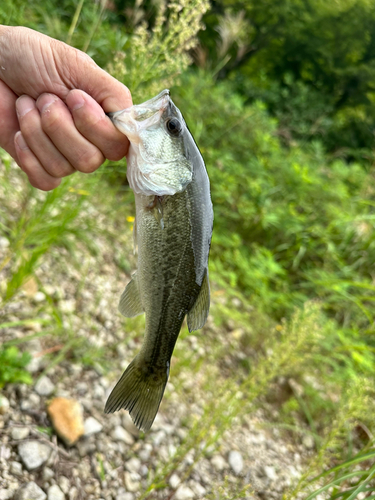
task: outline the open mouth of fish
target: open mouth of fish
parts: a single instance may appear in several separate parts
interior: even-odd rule
[[[168,89],[165,89],[156,96],[145,102],[139,105],[135,105],[120,111],[106,114],[111,119],[118,129],[126,135],[132,143],[137,143],[140,131],[143,129],[149,128],[158,124],[162,115],[169,104],[170,98],[170,93]]]

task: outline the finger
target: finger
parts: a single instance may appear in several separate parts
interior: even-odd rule
[[[83,91],[79,90],[71,90],[66,99],[66,103],[71,111],[76,127],[83,136],[100,149],[105,157],[111,160],[119,160],[124,157],[127,152],[129,145],[128,139],[113,125],[111,121],[105,114],[102,107],[96,101]]]
[[[16,151],[14,143],[14,137],[19,128],[18,120],[15,109],[15,105],[17,97],[15,93],[2,81],[0,79],[0,147],[7,151],[14,159],[17,159]]]
[[[61,153],[75,169],[85,173],[93,172],[102,164],[105,158],[99,148],[98,148],[82,136],[75,126],[72,116],[68,109],[65,105],[58,97],[51,94],[42,94],[35,103],[39,110],[41,117],[42,128],[56,147]]]
[[[23,171],[25,172],[29,179],[30,184],[34,187],[46,191],[54,189],[60,184],[61,180],[53,177],[44,169],[36,157],[28,147],[20,131],[15,134],[14,140],[15,148],[17,155],[18,163]]]
[[[16,103],[16,108],[22,136],[28,147],[33,153],[44,168],[50,175],[57,178],[61,178],[72,174],[75,170],[64,156],[60,153],[46,133],[43,131],[41,119],[39,111],[36,106],[35,100],[28,96],[21,96]]]

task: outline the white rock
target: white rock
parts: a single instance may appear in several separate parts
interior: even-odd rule
[[[0,415],[3,415],[7,413],[10,407],[10,405],[9,401],[5,396],[1,395],[0,396]]]
[[[136,472],[138,473],[141,466],[141,462],[138,458],[134,457],[132,458],[126,462],[125,466],[127,470],[128,470],[131,472]]]
[[[310,435],[305,435],[302,440],[303,445],[308,449],[312,449],[315,447],[315,443],[313,437]]]
[[[228,458],[229,464],[236,475],[238,475],[242,472],[244,464],[243,463],[243,459],[241,453],[237,451],[233,450],[229,453],[229,456]]]
[[[206,494],[206,490],[199,482],[195,481],[191,481],[190,485],[195,494],[198,499],[203,499]]]
[[[19,444],[18,448],[18,452],[24,464],[29,471],[35,469],[39,467],[47,461],[51,453],[51,449],[49,446],[38,441],[26,441]]]
[[[15,500],[44,500],[48,497],[43,490],[34,482],[31,481],[22,486],[15,494]]]
[[[28,437],[29,433],[29,429],[26,427],[13,427],[11,431],[11,438],[14,440],[22,440]]]
[[[175,489],[179,486],[181,481],[178,475],[174,473],[174,475],[173,473],[169,479],[169,485],[174,489]]]
[[[33,297],[33,301],[37,303],[43,302],[44,301],[46,297],[44,293],[40,291],[37,291]]]
[[[177,500],[190,500],[195,498],[195,494],[194,493],[190,488],[184,485],[181,485],[176,492],[174,496],[174,499]]]
[[[22,473],[22,467],[21,463],[14,461],[10,463],[10,472],[14,475],[21,475]]]
[[[48,489],[47,494],[47,500],[65,500],[65,496],[63,492],[61,490],[58,485],[53,485]]]
[[[88,436],[99,433],[102,430],[103,426],[96,419],[92,417],[89,417],[85,420],[84,425],[84,436]]]
[[[132,493],[128,492],[126,492],[124,488],[119,488],[117,495],[116,494],[115,500],[134,500],[134,496]]]
[[[55,389],[55,387],[51,380],[46,376],[44,376],[39,379],[35,385],[34,390],[41,396],[45,396],[47,397],[51,395]]]
[[[265,476],[269,478],[271,481],[275,481],[278,477],[276,473],[275,468],[271,466],[264,466],[263,469]]]
[[[220,455],[214,455],[211,459],[211,463],[216,470],[220,472],[220,471],[224,470],[227,466],[228,465],[225,459]]]
[[[111,434],[112,438],[116,441],[120,441],[124,442],[129,445],[133,445],[134,443],[134,439],[132,435],[126,430],[121,426],[116,426],[112,433]]]
[[[8,239],[4,237],[0,237],[0,248],[3,249],[8,248],[10,244],[9,240]]]
[[[42,472],[42,476],[45,482],[46,481],[47,481],[54,477],[55,473],[54,472],[51,468],[47,467],[44,467]]]
[[[68,494],[70,490],[71,487],[70,482],[68,478],[64,476],[60,476],[58,482],[59,485],[64,494]]]
[[[10,500],[14,495],[14,490],[10,489],[5,489],[1,488],[0,491],[0,500]]]
[[[37,394],[33,393],[31,393],[28,398],[29,399],[22,400],[21,405],[21,410],[23,410],[23,411],[37,408],[40,404],[40,398]]]
[[[131,492],[137,492],[140,488],[140,481],[139,483],[140,478],[139,474],[133,472],[131,473],[127,471],[124,474],[125,485],[127,490]]]

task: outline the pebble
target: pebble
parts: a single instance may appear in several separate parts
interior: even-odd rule
[[[44,500],[48,497],[45,493],[35,482],[31,481],[22,486],[15,494],[15,500]]]
[[[133,472],[131,473],[127,471],[124,474],[125,485],[127,490],[131,492],[137,492],[140,488],[140,481],[139,483],[140,476],[136,473]]]
[[[194,499],[195,495],[193,491],[188,487],[184,485],[181,485],[176,492],[174,496],[174,499],[177,500],[187,500]]]
[[[138,458],[134,457],[127,461],[125,465],[128,471],[129,470],[131,472],[138,472],[141,466],[141,462]]]
[[[194,492],[197,498],[202,499],[206,494],[206,490],[200,483],[196,481],[192,481],[190,484],[191,488]]]
[[[312,449],[315,447],[315,443],[314,438],[310,435],[305,435],[302,440],[302,444],[308,449]]]
[[[55,474],[53,470],[52,469],[48,467],[44,467],[42,472],[42,476],[45,481],[47,481],[53,478]]]
[[[3,249],[8,248],[10,244],[9,240],[5,237],[0,237],[0,248]]]
[[[40,398],[37,394],[31,393],[27,399],[22,400],[21,405],[21,410],[26,411],[24,410],[36,409],[40,404]]]
[[[89,417],[85,420],[84,425],[84,436],[88,436],[99,433],[103,428],[102,424],[92,417]]]
[[[40,291],[37,291],[33,297],[33,301],[37,303],[43,302],[44,301],[46,297],[44,293]]]
[[[278,477],[276,473],[275,468],[272,466],[264,466],[263,469],[263,471],[266,477],[272,481],[274,481],[279,478]]]
[[[70,482],[68,478],[64,476],[60,476],[58,482],[58,484],[61,489],[63,493],[68,494],[70,490],[71,487]]]
[[[0,491],[0,500],[10,500],[14,495],[14,490],[10,489],[5,489],[1,488]]]
[[[115,498],[115,500],[134,500],[134,496],[132,493],[128,492],[125,491],[124,488],[120,488]]]
[[[0,396],[0,413],[1,415],[5,415],[8,412],[10,405],[9,401],[5,396],[1,395]]]
[[[18,452],[26,468],[30,471],[35,469],[39,467],[47,461],[51,453],[51,449],[50,446],[35,440],[21,442],[18,447]]]
[[[14,461],[10,463],[10,472],[15,475],[21,475],[22,473],[22,467],[21,463]]]
[[[214,455],[211,459],[211,463],[216,470],[220,472],[224,470],[227,466],[227,463],[225,459],[220,455]]]
[[[130,446],[134,444],[134,439],[132,435],[126,430],[121,426],[116,426],[111,435],[114,440],[116,441],[120,441],[124,442]]]
[[[14,440],[22,440],[27,438],[29,434],[29,429],[26,427],[13,427],[11,431],[11,438]]]
[[[63,492],[61,490],[58,485],[53,485],[48,489],[47,494],[47,500],[65,500],[65,496]]]
[[[40,396],[44,396],[47,397],[51,395],[55,389],[55,387],[51,380],[46,376],[44,376],[39,379],[35,385],[34,389]]]
[[[229,463],[229,464],[236,475],[238,475],[242,472],[244,464],[243,463],[243,459],[241,453],[237,451],[233,450],[229,453],[228,459]]]
[[[178,475],[174,473],[174,475],[173,473],[169,479],[169,484],[171,487],[171,488],[175,489],[179,486],[181,481]]]
[[[83,409],[79,402],[73,399],[58,397],[53,399],[48,407],[47,411],[53,426],[56,432],[63,441],[69,446],[73,445],[84,433],[83,414]]]

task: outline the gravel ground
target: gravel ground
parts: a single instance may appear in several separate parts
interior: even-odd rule
[[[21,346],[34,356],[28,368],[32,372],[34,385],[8,384],[2,392],[0,407],[0,499],[37,500],[77,500],[82,499],[137,500],[152,483],[156,471],[167,465],[179,450],[190,431],[190,413],[199,414],[204,396],[192,398],[192,382],[184,369],[174,376],[173,369],[164,400],[151,431],[146,434],[139,433],[124,410],[107,416],[103,412],[105,401],[120,374],[133,357],[143,337],[136,329],[137,323],[129,323],[117,313],[117,302],[129,277],[116,266],[120,253],[132,256],[132,241],[129,232],[115,245],[106,237],[98,237],[95,242],[99,252],[95,257],[78,245],[73,258],[67,250],[60,248],[46,254],[34,277],[6,306],[0,316],[0,322],[31,318],[53,321],[53,308],[61,313],[63,333],[45,335],[45,330],[51,327],[38,323],[3,329],[0,334],[2,342],[35,333],[39,337]],[[311,454],[314,443],[307,438],[301,443],[290,442],[268,423],[264,412],[258,408],[246,417],[234,421],[215,447],[209,447],[196,462],[195,458],[200,449],[191,450],[166,477],[166,485],[159,492],[153,491],[150,498],[182,500],[194,499],[235,498],[235,493],[250,484],[249,491],[238,498],[257,499],[281,499],[283,491],[301,475],[304,460]],[[57,397],[72,399],[82,408],[83,434],[74,445],[68,446],[58,437],[47,412],[48,405]],[[206,344],[199,335],[183,341],[195,356],[205,357]],[[98,226],[108,224],[93,207],[86,207],[90,217],[96,217]],[[3,236],[0,242],[0,263],[8,249],[9,243]],[[0,287],[10,272],[7,266],[0,277]],[[107,351],[103,362],[97,363],[95,355]],[[79,358],[87,352],[90,360],[79,364]],[[214,329],[211,317],[206,330]],[[129,257],[130,267],[135,265],[134,257]],[[70,341],[72,348],[63,350]]]

